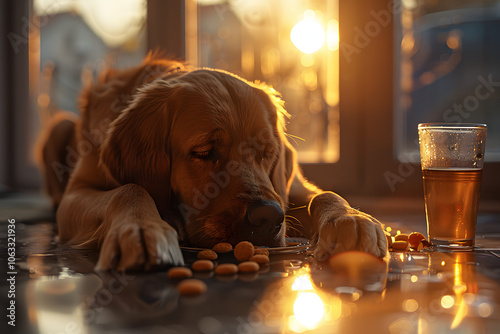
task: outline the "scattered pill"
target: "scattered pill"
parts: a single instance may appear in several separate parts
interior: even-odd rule
[[[432,245],[430,242],[425,239],[423,239],[423,241],[422,239],[416,248],[417,251],[421,251],[423,249]]]
[[[177,287],[178,292],[182,295],[198,295],[202,294],[206,292],[207,288],[206,284],[202,281],[197,279],[187,279],[180,282]]]
[[[408,242],[403,240],[397,240],[399,241],[394,241],[392,244],[392,248],[395,250],[402,251],[406,251],[408,248]]]
[[[245,261],[249,259],[254,255],[255,250],[253,244],[247,241],[242,241],[237,244],[234,249],[234,254],[236,258],[240,261]]]
[[[395,241],[404,241],[408,242],[409,236],[406,234],[399,234],[395,236]]]
[[[261,254],[256,254],[258,255],[254,255],[248,260],[256,262],[259,264],[266,264],[270,261],[268,256]]]
[[[191,269],[184,267],[174,267],[169,270],[167,276],[170,278],[175,279],[179,279],[188,278],[192,277],[193,273],[192,273]]]
[[[194,262],[191,267],[193,271],[210,271],[214,269],[214,264],[212,261],[204,259],[202,259]]]
[[[425,236],[422,233],[418,232],[414,232],[409,235],[409,239],[408,240],[412,248],[417,248],[419,244],[422,240],[425,240]]]
[[[238,270],[241,272],[245,273],[256,272],[258,271],[260,267],[258,263],[254,261],[245,261],[238,264]]]
[[[262,254],[263,255],[269,256],[269,251],[267,249],[263,248],[255,248],[254,253],[256,255]]]
[[[197,258],[200,259],[214,260],[218,258],[218,257],[217,253],[212,250],[207,249],[202,251],[201,251],[197,254]]]
[[[233,248],[231,244],[229,243],[224,242],[216,244],[213,248],[213,252],[214,251],[217,253],[225,253],[230,252]]]
[[[219,264],[215,269],[215,273],[218,275],[227,275],[236,274],[238,271],[238,267],[236,264],[230,263]]]

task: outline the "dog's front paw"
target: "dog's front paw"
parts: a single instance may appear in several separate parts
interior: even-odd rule
[[[365,252],[374,255],[379,258],[384,258],[387,254],[387,240],[381,225],[377,220],[369,215],[351,208],[347,210],[346,214],[320,222],[318,231],[316,248],[314,254],[315,258],[320,261],[328,259],[331,255],[343,252],[356,250]]]
[[[178,243],[177,232],[163,220],[151,222],[129,222],[123,221],[117,224],[113,224],[107,234],[101,248],[100,255],[95,270],[108,270],[114,268],[121,271],[126,270],[149,269],[153,267],[169,264],[176,265],[184,265],[183,257]]]

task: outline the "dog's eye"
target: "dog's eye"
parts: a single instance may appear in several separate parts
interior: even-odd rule
[[[215,156],[215,152],[214,152],[213,148],[209,148],[211,149],[203,150],[195,150],[191,152],[191,156],[196,159],[203,160],[213,160]]]

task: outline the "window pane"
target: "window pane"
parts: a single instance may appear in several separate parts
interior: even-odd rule
[[[485,157],[487,161],[500,161],[500,50],[500,1],[449,0],[443,1],[403,1],[399,17],[395,21],[395,48],[398,67],[396,71],[395,126],[395,134],[398,158],[418,162],[417,124],[423,122],[476,123],[486,123],[488,127],[487,149]]]
[[[249,80],[260,80],[272,85],[282,95],[287,111],[293,116],[286,132],[299,138],[291,137],[290,142],[296,142],[301,162],[335,162],[339,159],[338,66],[338,1],[320,1],[308,2],[296,0],[292,1],[269,0],[255,1],[234,1],[198,0],[197,5],[190,8],[188,0],[187,10],[186,45],[189,61],[200,66],[223,69],[237,74]],[[198,26],[195,32],[189,32],[189,21]],[[193,23],[193,16],[198,17]]]
[[[39,52],[38,56],[41,73],[39,80],[39,92],[38,105],[43,121],[44,113],[49,113],[59,109],[78,112],[77,103],[83,80],[89,80],[104,66],[133,66],[140,63],[146,52],[145,33],[146,5],[144,0],[110,0],[104,1],[94,0],[82,1],[60,0],[34,0],[34,13],[39,16],[40,28]],[[38,75],[32,72],[32,77]]]

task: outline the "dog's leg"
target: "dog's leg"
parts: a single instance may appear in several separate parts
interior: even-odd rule
[[[311,184],[298,172],[295,177],[290,192],[290,201],[298,206],[302,205],[308,208],[308,217],[300,217],[306,235],[314,241],[316,246],[314,257],[321,261],[336,253],[352,250],[364,251],[380,258],[387,257],[387,241],[382,226],[378,220],[367,214],[352,208],[347,201],[340,196],[332,192],[325,192]]]
[[[91,188],[88,183],[74,179],[70,183],[58,210],[57,215],[60,239],[84,246],[92,244],[101,244],[101,250],[96,270],[107,270],[113,268],[120,270],[130,269],[149,268],[166,264],[183,264],[183,258],[179,246],[175,229],[161,219],[153,200],[146,190],[136,184],[129,184],[106,191],[102,191]]]
[[[79,118],[75,115],[69,112],[58,112],[48,123],[46,127],[42,132],[38,141],[36,151],[38,165],[42,171],[44,180],[44,188],[51,198],[55,210],[61,201],[64,191],[68,183],[69,178],[76,164],[78,157],[76,143],[76,129]]]

